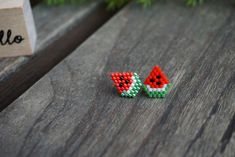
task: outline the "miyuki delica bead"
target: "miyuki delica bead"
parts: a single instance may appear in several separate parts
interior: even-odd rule
[[[168,79],[159,66],[155,66],[150,73],[143,84],[143,89],[147,95],[148,96],[152,98],[164,98],[167,93],[168,92],[171,85],[171,84]]]
[[[127,97],[132,98],[136,96],[140,89],[142,85],[141,81],[137,73],[129,72],[112,72],[111,75],[111,77],[118,92],[122,97]]]

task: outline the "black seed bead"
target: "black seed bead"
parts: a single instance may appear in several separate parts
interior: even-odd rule
[[[123,87],[123,83],[121,83],[120,82],[119,87]]]
[[[129,80],[125,80],[125,83],[128,84],[129,82]]]
[[[161,82],[156,82],[157,85],[161,85]]]
[[[155,82],[155,80],[154,79],[150,79],[150,82]]]
[[[157,75],[156,78],[159,79],[162,77],[159,75]]]
[[[123,80],[125,78],[122,76],[121,75],[120,80]]]

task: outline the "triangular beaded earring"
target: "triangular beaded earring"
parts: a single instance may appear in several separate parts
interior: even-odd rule
[[[136,96],[140,89],[142,85],[142,83],[137,73],[129,72],[112,72],[111,75],[112,81],[113,79],[114,84],[116,87],[119,94],[123,97],[128,97],[132,98]]]
[[[165,74],[164,74],[159,66],[154,66],[148,77],[146,79],[143,85],[143,89],[149,97],[154,98],[164,98],[167,93],[168,92],[171,85],[171,84]]]

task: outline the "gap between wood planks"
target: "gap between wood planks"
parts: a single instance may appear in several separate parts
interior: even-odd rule
[[[40,3],[42,0],[30,0],[32,6],[34,6]]]
[[[103,3],[97,7],[95,11],[91,12],[85,19],[83,19],[82,23],[77,24],[74,28],[63,35],[55,41],[55,42],[39,52],[36,57],[34,57],[18,71],[13,73],[6,79],[1,82],[0,85],[1,96],[0,101],[0,112],[5,108],[29,88],[37,81],[74,50],[84,41],[99,28],[115,14],[119,10],[113,11],[107,11],[105,3]],[[31,0],[32,7],[38,4],[42,1],[40,0]]]

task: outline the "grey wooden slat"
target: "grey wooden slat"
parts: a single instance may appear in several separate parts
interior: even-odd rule
[[[102,1],[97,1],[84,6],[80,7],[76,5],[48,7],[42,4],[37,5],[33,10],[34,15],[38,34],[38,39],[37,48],[34,56],[30,57],[20,57],[0,59],[0,93],[1,91],[0,100],[0,110],[14,100],[27,89],[36,81],[62,59],[71,52],[91,34],[113,15],[114,12],[107,12],[105,6]]]
[[[122,156],[167,156],[184,157],[193,156],[198,157],[203,156],[234,156],[234,151],[235,77],[235,46],[235,21],[234,8],[225,3],[212,3],[193,9],[172,2],[164,3],[159,3],[146,10],[144,10],[132,4],[124,9],[84,43],[68,57],[33,86],[0,114],[0,156],[19,157],[30,156],[82,156]],[[113,87],[107,73],[113,71],[138,71],[143,81],[154,64],[159,64],[173,83],[173,87],[165,99],[149,99],[142,93],[135,99],[120,98]]]
[[[223,152],[223,156],[229,157],[233,157],[234,155],[235,140],[235,134],[232,134],[232,139],[231,137],[229,141],[228,142],[228,143],[224,149],[224,150],[221,150],[221,149],[217,151],[216,150],[215,156],[220,156],[221,152],[221,151],[225,151]]]

